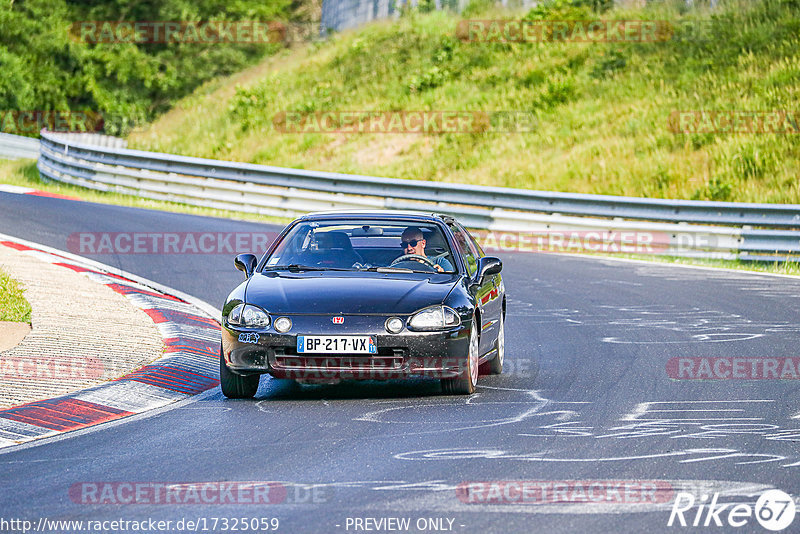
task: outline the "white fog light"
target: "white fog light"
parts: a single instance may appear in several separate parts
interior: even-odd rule
[[[274,326],[275,330],[280,333],[284,333],[289,331],[292,326],[292,322],[290,318],[286,317],[280,317],[274,321]]]
[[[392,317],[387,320],[385,326],[387,331],[394,334],[399,333],[403,328],[403,322],[400,318]]]

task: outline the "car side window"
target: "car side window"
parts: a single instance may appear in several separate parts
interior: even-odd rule
[[[462,226],[458,223],[458,227],[463,233],[467,239],[471,249],[476,258],[480,258],[486,256],[483,250],[473,236]]]
[[[464,229],[464,233],[469,237],[470,242],[473,246],[474,251],[476,251],[479,258],[485,256],[485,253],[480,245],[471,233]]]
[[[472,276],[476,273],[477,269],[478,257],[476,252],[471,245],[469,239],[464,230],[453,224],[448,225],[453,233],[456,243],[462,253],[467,269],[469,275]]]

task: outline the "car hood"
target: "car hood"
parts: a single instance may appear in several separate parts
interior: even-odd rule
[[[380,273],[322,271],[324,272],[254,274],[247,285],[245,301],[262,307],[272,314],[296,314],[300,313],[323,314],[409,314],[428,305],[441,304],[457,282],[459,276],[442,274],[422,275],[418,274],[400,275]]]

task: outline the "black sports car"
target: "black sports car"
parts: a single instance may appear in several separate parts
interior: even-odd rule
[[[257,391],[261,373],[302,382],[332,383],[344,379],[391,379],[417,375],[440,378],[445,393],[469,394],[475,391],[479,370],[494,374],[503,372],[505,293],[501,275],[502,263],[498,258],[486,256],[474,238],[454,218],[445,215],[379,211],[375,212],[332,212],[304,215],[287,226],[259,261],[254,254],[239,254],[234,263],[248,277],[228,297],[223,309],[220,378],[223,395],[234,398],[252,397]]]

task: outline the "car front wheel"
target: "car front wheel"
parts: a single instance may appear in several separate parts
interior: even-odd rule
[[[457,377],[451,378],[445,378],[441,380],[442,389],[445,394],[461,394],[465,395],[474,393],[477,384],[478,372],[479,348],[479,341],[476,322],[473,321],[470,331],[469,345],[465,368]]]
[[[237,374],[230,370],[226,364],[222,351],[220,348],[220,386],[224,396],[230,398],[252,398],[257,392],[259,386],[260,374],[245,376]]]

